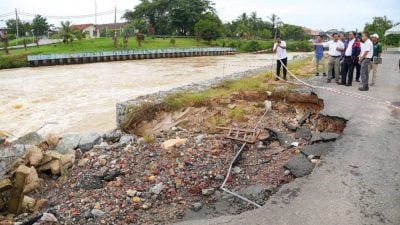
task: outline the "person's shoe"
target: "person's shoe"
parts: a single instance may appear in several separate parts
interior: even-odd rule
[[[326,73],[323,73],[323,76],[327,76]]]
[[[328,78],[327,83],[331,83],[331,80],[329,79]]]
[[[360,82],[360,80],[358,79],[356,79],[356,82]]]
[[[351,84],[345,84],[346,87],[351,87],[353,85]]]
[[[368,91],[370,89],[367,87],[361,87],[360,86],[359,91]]]
[[[373,82],[369,85],[371,86],[375,86],[375,83]]]
[[[275,78],[275,81],[279,81],[280,79],[279,78]]]
[[[316,76],[319,76],[319,73],[316,73]]]
[[[336,84],[341,85],[347,85],[344,83],[339,82]]]

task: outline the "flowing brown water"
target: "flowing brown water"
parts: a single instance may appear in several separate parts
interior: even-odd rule
[[[46,132],[78,132],[83,133],[96,131],[101,132],[115,127],[115,106],[117,102],[125,101],[143,95],[184,85],[238,72],[244,71],[258,67],[271,65],[273,55],[261,55],[239,54],[231,56],[144,60],[62,66],[12,69],[0,71],[0,130],[4,130],[18,136],[37,129],[47,123],[56,123],[45,127]],[[290,54],[290,58],[301,54]]]

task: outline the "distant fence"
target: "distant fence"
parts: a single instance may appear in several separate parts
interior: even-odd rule
[[[232,48],[183,48],[179,49],[164,49],[142,50],[126,50],[114,51],[96,52],[80,53],[62,54],[28,55],[27,60],[30,66],[48,66],[53,65],[76,64],[90,63],[114,61],[147,59],[187,57],[208,56],[229,55],[236,53],[236,49]]]

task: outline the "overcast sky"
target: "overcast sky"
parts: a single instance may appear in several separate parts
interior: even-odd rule
[[[305,26],[315,29],[327,30],[335,28],[338,29],[352,30],[358,28],[359,30],[363,28],[366,22],[371,21],[373,16],[381,16],[385,15],[394,22],[400,22],[400,7],[399,0],[378,0],[376,1],[364,0],[275,0],[214,0],[218,14],[224,22],[233,20],[238,17],[241,13],[245,12],[249,13],[255,11],[264,19],[273,13],[277,14],[283,22]],[[0,26],[4,27],[4,21],[10,17],[1,17],[1,15],[12,12],[17,8],[21,12],[51,16],[70,16],[94,14],[95,8],[95,0],[0,0],[0,21]],[[116,5],[118,10],[122,10],[133,9],[138,4],[139,0],[97,0],[98,12],[102,12],[112,10]],[[98,23],[112,23],[114,20],[112,15],[98,16]],[[69,19],[74,23],[94,23],[95,19],[92,17],[81,19]],[[53,19],[49,19],[49,22],[58,26],[61,20]],[[31,17],[20,14],[21,20],[31,20]],[[121,14],[118,14],[118,20],[120,21]]]

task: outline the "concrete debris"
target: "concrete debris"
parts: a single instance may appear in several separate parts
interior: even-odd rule
[[[156,185],[151,188],[150,189],[150,193],[157,195],[158,195],[162,192],[164,188],[164,184],[162,183],[160,183]]]
[[[310,129],[302,127],[298,128],[297,127],[296,134],[295,138],[297,139],[310,140],[312,136],[312,133]]]
[[[309,161],[304,155],[300,154],[297,155],[291,159],[290,159],[288,163],[284,165],[284,168],[290,171],[294,176],[299,177],[297,178],[303,177],[311,173],[315,166],[314,165],[314,164]]]
[[[210,196],[214,194],[215,193],[215,189],[213,188],[208,188],[206,189],[202,189],[202,195],[206,196]]]
[[[301,151],[304,155],[309,156],[314,156],[318,158],[322,158],[321,157],[326,155],[333,150],[333,144],[331,143],[316,143],[318,144],[309,145],[305,146]]]
[[[100,189],[103,188],[103,180],[101,177],[92,175],[84,175],[80,177],[79,177],[76,183],[76,187],[79,189],[90,190]]]
[[[47,222],[58,222],[57,218],[52,214],[50,213],[43,213],[43,215],[40,220],[40,221]]]
[[[306,121],[306,120],[310,118],[311,114],[312,113],[308,111],[308,112],[305,113],[298,121],[299,126],[302,126]]]
[[[161,147],[165,150],[171,150],[177,147],[179,147],[185,144],[186,144],[187,140],[188,139],[182,139],[179,138],[175,139],[171,139],[166,141],[162,143]]]
[[[340,136],[339,134],[335,133],[327,133],[323,132],[325,133],[317,133],[313,134],[312,138],[311,139],[311,143],[325,142],[329,142],[337,140]]]

